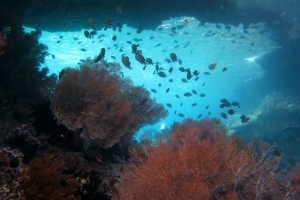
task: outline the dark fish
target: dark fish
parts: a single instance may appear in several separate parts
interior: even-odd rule
[[[59,76],[59,80],[65,75],[66,71],[65,69],[64,69],[60,71]]]
[[[220,108],[224,108],[225,106],[225,104],[221,104],[220,107]]]
[[[197,95],[197,91],[193,90],[192,89],[192,94],[193,92],[196,96]]]
[[[141,106],[142,105],[146,103],[148,99],[149,98],[144,98],[140,103],[139,105]]]
[[[157,62],[156,64],[155,69],[157,72],[159,70],[159,66]]]
[[[175,96],[176,98],[180,98],[179,95],[176,94]]]
[[[168,81],[172,83],[173,81],[173,79],[169,79]]]
[[[238,108],[240,108],[240,104],[237,102],[232,102],[231,105],[234,106],[238,106]]]
[[[145,59],[143,56],[142,54],[141,56],[141,54],[137,52],[135,55],[136,60],[140,62],[142,64],[146,64]]]
[[[185,97],[189,97],[193,95],[189,92],[188,92],[184,93],[184,95]]]
[[[99,61],[105,57],[105,48],[102,48],[100,53],[97,57],[94,62],[95,62],[95,63]]]
[[[203,83],[202,86],[205,86],[205,83]]]
[[[160,43],[156,45],[156,47],[160,46],[162,43]]]
[[[110,112],[112,104],[111,100],[109,100],[111,99],[107,97],[106,100],[106,108],[108,112]]]
[[[127,56],[123,56],[122,58],[122,62],[125,66],[127,68],[131,70],[133,68],[129,65],[131,64],[128,57]]]
[[[193,103],[192,105],[193,107],[197,105],[197,103]]]
[[[172,105],[169,103],[165,104],[168,106],[166,107],[172,108]]]
[[[152,36],[151,35],[150,39],[154,39],[156,37]]]
[[[228,102],[227,102],[223,104],[225,105],[223,106],[227,107],[231,107],[231,104]]]
[[[212,114],[210,113],[212,112],[208,112],[208,115]]]
[[[116,59],[116,57],[115,56],[111,56],[112,59]]]
[[[156,93],[158,92],[154,89],[152,89],[150,90],[154,93]]]
[[[146,63],[152,65],[153,65],[153,62],[151,58],[146,58]]]
[[[214,70],[216,68],[217,64],[218,63],[213,63],[208,66],[208,67],[210,70]]]
[[[229,109],[231,110],[228,110],[228,114],[233,115],[235,114],[235,111],[233,109]]]
[[[177,55],[174,53],[170,53],[170,57],[172,61],[173,62],[179,61],[177,59]]]
[[[146,64],[143,68],[143,70],[145,70],[147,66]]]
[[[247,115],[242,115],[240,118],[242,123],[247,123],[250,119],[250,117],[245,116]]]
[[[132,44],[131,49],[132,47],[132,52],[135,53],[137,52],[137,49],[138,45],[136,44]]]
[[[180,115],[178,116],[183,118],[185,116],[181,113],[177,114]]]
[[[224,72],[228,70],[227,66],[226,68],[225,66],[222,71]]]
[[[221,99],[220,102],[223,103],[228,103],[228,100],[226,99]]]
[[[198,118],[199,120],[202,116],[202,115],[203,114],[198,115],[197,119]]]
[[[208,109],[209,107],[209,105],[208,105],[204,108]]]
[[[72,38],[75,40],[78,40],[78,38],[76,37]]]
[[[167,75],[163,72],[158,72],[158,75],[163,78],[167,77],[165,76]]]
[[[57,41],[57,43],[60,43],[62,41]]]
[[[222,112],[221,115],[224,119],[228,119],[228,116],[226,115],[227,114]]]
[[[84,48],[79,49],[84,52],[88,51]]]
[[[173,67],[169,68],[168,72],[171,73],[173,71]]]
[[[178,111],[174,111],[174,114],[178,113],[176,112]]]
[[[198,76],[199,75],[199,71],[198,70],[194,70],[193,75]]]
[[[187,78],[189,81],[192,77],[190,69],[188,67]]]
[[[58,180],[59,184],[63,187],[66,187],[68,184],[64,178],[58,178]]]
[[[90,38],[90,35],[88,31],[86,30],[85,29],[84,34],[86,38]]]
[[[168,93],[170,89],[171,88],[167,88],[166,93]]]
[[[59,36],[60,39],[64,37],[63,36]]]
[[[199,77],[198,75],[195,79],[196,82],[199,78]]]
[[[203,97],[207,96],[203,93],[199,95],[201,96],[199,97]]]
[[[180,59],[178,59],[179,65],[182,65],[182,60]]]
[[[132,44],[132,42],[130,41],[125,41],[129,44]]]
[[[165,59],[166,62],[171,63],[171,60],[169,59]]]
[[[185,72],[185,68],[181,67],[180,66],[179,71],[184,72]]]
[[[123,47],[120,47],[119,52],[123,52]]]
[[[53,54],[51,54],[52,59],[55,59],[55,55]]]
[[[204,72],[205,75],[211,75],[211,73],[209,72]]]
[[[178,48],[179,46],[180,45],[175,45],[174,48]]]
[[[160,87],[163,85],[160,83],[157,85]]]
[[[185,83],[189,82],[184,78],[182,78],[181,81]]]

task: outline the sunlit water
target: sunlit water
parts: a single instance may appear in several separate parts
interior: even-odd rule
[[[105,60],[109,62],[119,62],[123,68],[124,75],[130,77],[136,85],[143,85],[148,89],[156,89],[158,93],[150,93],[161,104],[171,103],[172,108],[168,108],[169,116],[156,125],[149,127],[144,127],[139,134],[146,130],[154,132],[170,126],[175,121],[180,122],[183,118],[177,115],[181,113],[186,117],[191,117],[195,119],[202,113],[202,118],[207,117],[210,111],[210,117],[220,117],[220,113],[228,111],[220,108],[220,99],[225,98],[231,101],[239,101],[243,107],[243,97],[234,92],[241,87],[246,87],[253,81],[264,76],[264,70],[255,61],[278,47],[272,39],[272,33],[265,23],[253,24],[249,27],[243,27],[243,23],[236,27],[232,26],[228,27],[222,24],[202,23],[192,17],[179,17],[164,21],[154,30],[143,30],[141,34],[136,33],[136,29],[124,25],[121,32],[110,29],[106,30],[98,30],[96,35],[90,39],[83,35],[84,30],[92,31],[92,29],[85,29],[75,32],[50,32],[42,31],[40,42],[48,46],[48,52],[55,56],[47,56],[45,65],[50,69],[50,73],[59,73],[62,68],[78,66],[79,61],[88,57],[95,58],[102,48],[106,48]],[[138,44],[143,56],[157,62],[167,75],[167,78],[161,78],[157,74],[153,75],[155,65],[149,65],[143,70],[144,65],[136,61],[130,45],[127,41]],[[251,115],[252,110],[244,110],[242,114],[236,107],[237,114],[222,121],[231,128],[242,124],[238,118],[243,114]],[[195,75],[186,83],[182,82],[181,78],[186,78],[186,73],[180,72],[178,67],[190,68],[192,72],[200,69],[200,78],[195,82]],[[120,59],[124,54],[128,56],[131,62],[132,70],[125,68]],[[169,58],[170,53],[176,53],[178,58],[182,60],[182,65],[177,62],[168,63],[164,60]],[[217,63],[216,70],[209,70],[208,66],[213,63]],[[185,91],[193,94],[190,98],[184,96]],[[168,69],[173,66],[173,71],[170,75]],[[196,90],[199,95],[194,95],[191,90]],[[210,72],[212,75],[204,75],[204,72]],[[204,97],[200,97],[201,92],[207,95]],[[112,40],[113,35],[117,37],[116,41]],[[175,98],[176,93],[181,98]],[[198,103],[193,108],[192,103]],[[167,87],[171,90],[166,93]],[[173,83],[168,81],[173,78]],[[226,67],[228,71],[222,71]],[[25,30],[30,31],[30,27]]]

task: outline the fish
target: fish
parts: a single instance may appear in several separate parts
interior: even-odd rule
[[[178,116],[183,118],[185,116],[181,113],[179,113]]]
[[[192,77],[190,69],[188,67],[187,78],[189,81]]]
[[[88,51],[84,48],[79,49],[84,52]]]
[[[205,83],[203,83],[202,86],[205,86]]]
[[[168,106],[166,107],[172,108],[172,105],[169,103],[165,104]]]
[[[114,35],[112,38],[113,41],[116,41],[117,37]]]
[[[158,92],[154,89],[152,89],[150,90],[154,93],[156,93]]]
[[[208,105],[204,108],[208,109],[209,107],[209,105]]]
[[[203,93],[199,95],[201,96],[199,97],[203,97],[207,96]]]
[[[57,41],[57,43],[60,43],[62,41]]]
[[[223,108],[225,107],[225,104],[219,104],[221,105],[218,107]]]
[[[76,37],[72,38],[75,40],[78,40],[78,38]]]
[[[202,116],[202,114],[199,114],[197,118],[200,119]]]
[[[222,71],[224,72],[228,70],[227,66],[226,68],[225,66]]]
[[[64,37],[63,36],[59,36],[60,39]]]
[[[208,66],[208,67],[210,70],[214,70],[216,68],[217,64],[218,63],[213,63]]]
[[[145,64],[146,65],[145,59],[143,55],[137,52],[135,55],[136,60],[140,62],[141,64]]]
[[[167,88],[166,93],[168,93],[170,89],[171,88]]]
[[[148,39],[154,39],[156,37],[152,36]]]
[[[105,48],[102,48],[100,53],[97,57],[94,62],[95,62],[95,63],[99,61],[105,57]]]
[[[156,64],[155,69],[158,73],[159,67],[158,63],[156,63]],[[154,72],[155,72],[155,71],[154,70]]]
[[[221,115],[224,119],[228,119],[228,116],[226,115],[227,114],[222,112]]]
[[[111,56],[111,58],[115,60],[117,58],[115,56]]]
[[[90,38],[90,34],[89,31],[85,30],[84,32],[84,36],[87,38]]]
[[[178,113],[176,112],[178,111],[174,111],[174,114]]]
[[[132,44],[132,42],[130,41],[125,41],[129,44]]]
[[[1,32],[6,36],[8,36],[11,32],[11,27],[9,26],[4,26],[2,29],[2,31],[0,31]]]
[[[205,75],[211,75],[211,73],[209,72],[204,72]]]
[[[193,75],[198,76],[199,75],[199,71],[198,70],[194,70]]]
[[[168,59],[165,59],[166,62],[171,63],[171,60],[167,58]]]
[[[183,60],[179,59],[178,60],[179,65],[182,65],[182,61]]]
[[[184,95],[185,97],[189,97],[193,95],[189,92],[188,92],[184,93]]]
[[[151,58],[146,58],[146,63],[152,65],[153,65],[153,62]]]
[[[198,103],[193,103],[192,105],[194,108],[197,104]]]
[[[140,106],[145,104],[148,100],[148,98],[144,98],[140,103],[139,106],[140,104]]]
[[[228,100],[226,99],[221,99],[220,102],[223,103],[228,103]]]
[[[131,64],[129,60],[129,57],[127,56],[122,56],[122,62],[125,66],[127,68],[131,70],[133,68],[129,65]]]
[[[193,94],[197,95],[197,91],[196,90],[192,90],[192,92]]]
[[[91,28],[95,30],[96,28],[96,24],[94,18],[90,18],[89,17],[88,22],[91,27]]]
[[[232,102],[231,105],[234,106],[238,106],[236,107],[240,108],[240,104],[237,102]]]
[[[157,85],[160,87],[163,85],[160,83]]]
[[[250,119],[250,117],[245,116],[247,115],[242,115],[240,118],[242,123],[247,123]]]
[[[169,79],[168,81],[172,83],[173,81],[173,79]]]
[[[55,59],[55,55],[53,54],[51,54],[52,59]]]
[[[185,68],[181,67],[179,69],[180,72],[185,72]]]
[[[181,81],[185,83],[189,82],[184,78],[182,78]]]
[[[228,110],[228,114],[233,115],[235,114],[235,111],[233,109],[229,109],[231,110]]]
[[[180,98],[180,97],[177,93],[175,96],[176,98]]]
[[[173,62],[174,62],[178,61],[177,56],[175,53],[170,53],[170,57],[172,61]]]
[[[132,44],[131,49],[132,47],[132,52],[135,53],[137,52],[137,47],[140,46],[136,44]]]
[[[106,100],[106,108],[109,113],[111,110],[112,103],[110,98],[107,97]]]
[[[173,70],[173,67],[170,67],[168,71],[170,74]]]
[[[158,75],[163,78],[167,77],[165,76],[167,75],[163,72],[158,72]]]
[[[156,47],[160,46],[162,43],[160,43],[156,45]]]

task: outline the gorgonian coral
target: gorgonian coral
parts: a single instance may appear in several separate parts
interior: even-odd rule
[[[92,59],[88,59],[77,69],[67,68],[62,71],[61,78],[51,99],[51,109],[58,123],[65,125],[69,130],[74,130],[82,129],[81,137],[90,141],[96,141],[100,147],[108,148],[122,140],[127,141],[141,126],[158,122],[162,118],[166,117],[168,113],[162,104],[158,104],[154,100],[150,98],[150,93],[145,88],[134,86],[131,80],[127,78],[123,78],[118,75],[121,69],[119,64],[115,63],[105,63],[107,62],[95,63]]]

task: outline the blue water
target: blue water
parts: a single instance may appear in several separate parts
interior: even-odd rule
[[[131,78],[135,85],[144,85],[148,90],[156,89],[158,93],[151,93],[151,97],[155,98],[157,102],[164,104],[169,112],[169,117],[150,127],[143,127],[137,135],[142,134],[145,130],[153,133],[170,126],[175,122],[180,122],[184,119],[177,114],[182,113],[185,117],[191,117],[195,119],[201,114],[205,117],[221,117],[220,113],[229,110],[220,108],[220,99],[225,98],[231,102],[236,100],[241,104],[241,108],[234,107],[236,114],[222,120],[232,133],[236,128],[244,125],[239,118],[243,113],[255,120],[259,111],[260,105],[246,99],[240,91],[242,89],[244,93],[253,93],[257,86],[253,85],[256,80],[264,78],[265,72],[256,61],[280,47],[272,40],[273,33],[264,22],[256,23],[244,28],[243,23],[238,26],[231,26],[229,31],[224,24],[202,23],[193,17],[183,16],[164,20],[155,30],[145,30],[139,35],[135,29],[124,24],[121,32],[110,29],[104,30],[97,30],[97,34],[91,38],[87,38],[83,35],[84,30],[93,31],[87,24],[86,28],[76,32],[52,32],[42,31],[40,42],[48,46],[50,55],[46,58],[45,64],[50,70],[50,74],[54,73],[59,74],[60,70],[66,67],[78,67],[81,59],[94,58],[99,54],[101,48],[106,48],[105,60],[109,62],[118,62],[122,67],[124,76]],[[167,75],[166,79],[158,76],[153,74],[156,65],[148,65],[144,71],[144,66],[137,61],[127,41],[138,44],[143,56],[157,62]],[[192,72],[196,70],[200,70],[200,78],[195,82],[195,75],[186,83],[182,82],[181,78],[186,78],[186,73],[180,72],[178,67],[190,68]],[[166,63],[170,53],[176,53],[178,58],[183,61],[181,66],[178,62]],[[125,68],[120,59],[124,54],[130,58],[132,70]],[[217,63],[216,69],[209,71],[208,66],[213,63]],[[192,93],[191,97],[184,97],[185,92]],[[169,67],[173,67],[173,73],[168,73]],[[166,103],[171,103],[172,108],[167,108]],[[193,94],[191,90],[196,90],[198,95]],[[201,92],[207,95],[204,97],[200,97]],[[111,40],[113,36],[117,37],[116,41]],[[205,75],[204,72],[210,72],[212,75]],[[180,25],[179,29],[171,29]],[[181,98],[175,98],[176,93]],[[193,108],[192,103],[198,103]],[[136,43],[134,39],[141,39]],[[167,87],[171,90],[166,93]],[[168,79],[173,79],[172,84]],[[26,31],[32,30],[26,27]],[[222,71],[226,67],[228,71]]]

